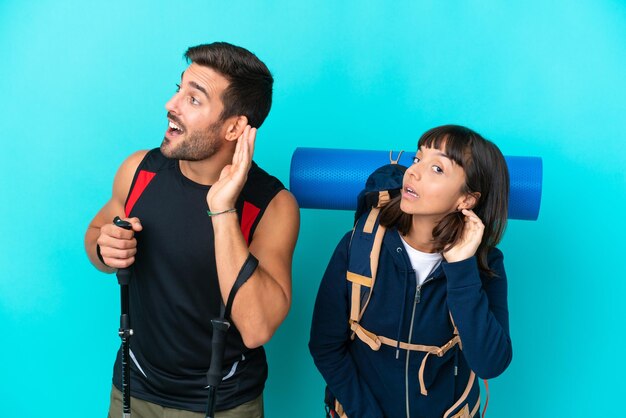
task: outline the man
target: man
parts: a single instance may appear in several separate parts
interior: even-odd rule
[[[134,153],[120,167],[115,177],[112,197],[96,215],[86,232],[85,245],[90,260],[98,270],[110,273],[129,266],[132,270],[130,285],[130,318],[133,335],[130,341],[132,411],[147,417],[175,416],[204,417],[207,400],[207,373],[211,356],[211,320],[218,317],[249,254],[258,259],[258,266],[235,294],[230,317],[233,324],[228,332],[222,381],[217,394],[217,417],[263,417],[262,393],[267,375],[267,365],[263,348],[286,316],[291,302],[291,264],[299,227],[299,210],[294,198],[279,181],[258,167],[252,160],[256,131],[270,111],[273,79],[265,64],[247,50],[223,42],[190,47],[185,55],[190,64],[184,72],[178,89],[166,105],[169,124],[160,148]],[[121,386],[120,355],[119,351],[114,371],[109,417],[117,417],[121,412]],[[122,229],[111,222],[116,215],[131,223],[132,230]]]

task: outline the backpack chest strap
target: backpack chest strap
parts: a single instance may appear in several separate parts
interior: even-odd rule
[[[428,392],[425,386],[424,379],[424,372],[427,360],[431,354],[441,357],[447,352],[461,341],[459,335],[454,335],[454,337],[441,347],[416,344],[398,341],[383,336],[379,336],[365,329],[357,321],[350,321],[350,325],[351,329],[356,336],[373,350],[378,351],[383,344],[391,347],[398,348],[408,351],[414,351],[425,352],[426,354],[421,363],[419,370],[418,377],[420,385],[420,390],[421,394],[426,396]]]

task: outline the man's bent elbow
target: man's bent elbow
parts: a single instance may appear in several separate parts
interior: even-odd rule
[[[290,293],[283,293],[280,298],[277,296],[272,299],[274,300],[273,309],[266,311],[258,312],[255,314],[248,313],[247,321],[242,317],[242,322],[236,321],[236,323],[244,344],[247,348],[252,349],[262,346],[268,342],[285,319],[289,311],[291,304]]]
[[[252,349],[259,347],[269,342],[282,322],[283,322],[286,317],[287,313],[286,311],[279,320],[269,321],[268,322],[251,324],[239,330],[244,344],[247,348]]]
[[[257,348],[269,342],[275,331],[276,330],[269,327],[258,327],[253,330],[246,332],[241,332],[242,341],[247,348],[252,349]]]

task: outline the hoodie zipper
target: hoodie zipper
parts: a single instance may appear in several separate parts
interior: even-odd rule
[[[415,300],[415,305],[419,304],[421,300],[421,289],[426,283],[430,282],[433,278],[433,276],[429,276],[421,285],[417,285],[416,289]]]
[[[421,302],[421,288],[426,284],[431,281],[435,276],[431,274],[422,284],[417,284],[417,274],[415,278],[416,282],[416,289],[414,299],[410,324],[408,339],[408,343],[411,344],[415,313],[417,305]],[[410,352],[411,351],[407,350],[405,365],[405,391],[406,413],[407,418],[410,418],[409,395],[409,384],[408,380],[409,372],[409,360]],[[398,350],[396,353],[396,359],[398,356]]]

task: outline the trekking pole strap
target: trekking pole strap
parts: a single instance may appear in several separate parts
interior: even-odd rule
[[[248,256],[243,264],[234,283],[232,287],[226,304],[224,313],[223,318],[230,318],[231,311],[233,302],[236,294],[241,286],[248,280],[256,269],[258,265],[258,261],[250,252]]]

